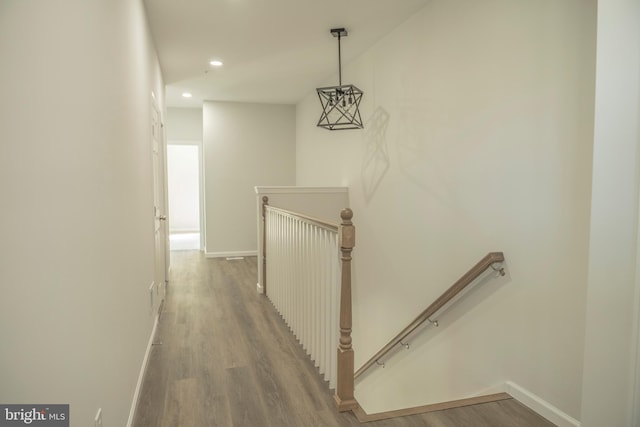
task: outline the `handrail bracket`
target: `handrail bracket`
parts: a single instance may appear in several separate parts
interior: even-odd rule
[[[505,270],[503,266],[502,267],[502,262],[496,262],[491,265],[491,269],[500,274],[500,276],[505,276]],[[498,263],[498,267],[493,266]]]

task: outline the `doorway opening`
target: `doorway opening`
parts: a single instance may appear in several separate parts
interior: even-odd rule
[[[167,147],[167,174],[170,246],[170,251],[187,250],[202,250],[202,233],[201,221],[200,150],[200,146],[197,142],[185,143],[178,143],[168,142]]]

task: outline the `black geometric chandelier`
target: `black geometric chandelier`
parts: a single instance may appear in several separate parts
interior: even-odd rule
[[[330,29],[331,34],[339,39],[338,40],[339,85],[330,87],[316,88],[323,110],[322,114],[316,126],[331,130],[362,129],[363,125],[359,110],[359,106],[363,95],[362,91],[354,85],[342,85],[341,70],[341,38],[348,35],[347,31],[343,28]]]

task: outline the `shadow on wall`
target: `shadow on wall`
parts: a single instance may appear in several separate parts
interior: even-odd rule
[[[362,175],[363,191],[367,203],[372,199],[379,185],[384,177],[390,166],[390,161],[386,138],[387,129],[390,117],[389,113],[379,106],[374,112],[365,127],[364,139],[365,145],[364,155],[362,167]]]

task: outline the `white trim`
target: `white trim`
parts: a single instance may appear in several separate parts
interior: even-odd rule
[[[154,323],[143,360],[141,368],[136,386],[134,393],[129,416],[127,423],[127,427],[132,427],[135,415],[142,386],[147,368],[150,354],[155,336],[157,328],[159,321],[159,314],[157,314]]]
[[[259,283],[257,283],[256,289],[258,294],[264,294],[264,290],[263,286]]]
[[[630,400],[630,411],[631,425],[636,426],[640,425],[640,402],[637,401],[640,397],[640,231],[640,205],[636,212],[637,217],[636,233],[635,280],[635,289],[633,309],[633,322],[632,326],[633,330],[631,341],[632,349],[632,357],[630,369],[630,377],[632,380],[631,389],[629,394]]]
[[[253,251],[241,251],[219,252],[205,252],[205,258],[221,258],[234,257],[253,256],[257,256],[258,252],[255,250]]]
[[[556,425],[559,427],[580,427],[581,423],[543,399],[518,385],[510,381],[504,382],[504,391],[513,397],[513,398]]]
[[[307,194],[330,193],[348,193],[348,187],[305,187],[283,186],[256,186],[254,189],[256,194]]]
[[[200,244],[199,248],[201,252],[205,250],[206,227],[205,214],[206,216],[205,205],[206,207],[205,200],[205,175],[206,171],[205,171],[204,148],[203,141],[200,141],[198,145],[199,171],[199,199],[200,231]]]
[[[637,401],[640,397],[640,335],[637,339],[636,353],[635,368],[635,376],[634,387],[631,394],[632,401],[631,405],[632,405],[631,409],[632,425],[636,426],[640,425],[640,402]]]
[[[634,320],[633,349],[635,356],[632,361],[631,372],[631,377],[633,380],[632,389],[630,395],[631,401],[630,403],[632,426],[640,426],[640,402],[637,401],[640,397],[640,311],[638,302],[640,290],[638,286],[638,273],[636,273],[636,299],[634,307]]]
[[[640,320],[638,314],[639,311],[637,302],[638,298],[636,296],[636,304],[634,309],[635,313],[635,331],[634,335],[635,343],[634,347],[635,355],[635,360],[632,361],[633,365],[631,369],[632,373],[632,378],[634,378],[633,384],[633,388],[630,394],[631,400],[631,419],[632,421],[631,425],[636,426],[640,425],[640,402],[637,401],[640,397]]]

